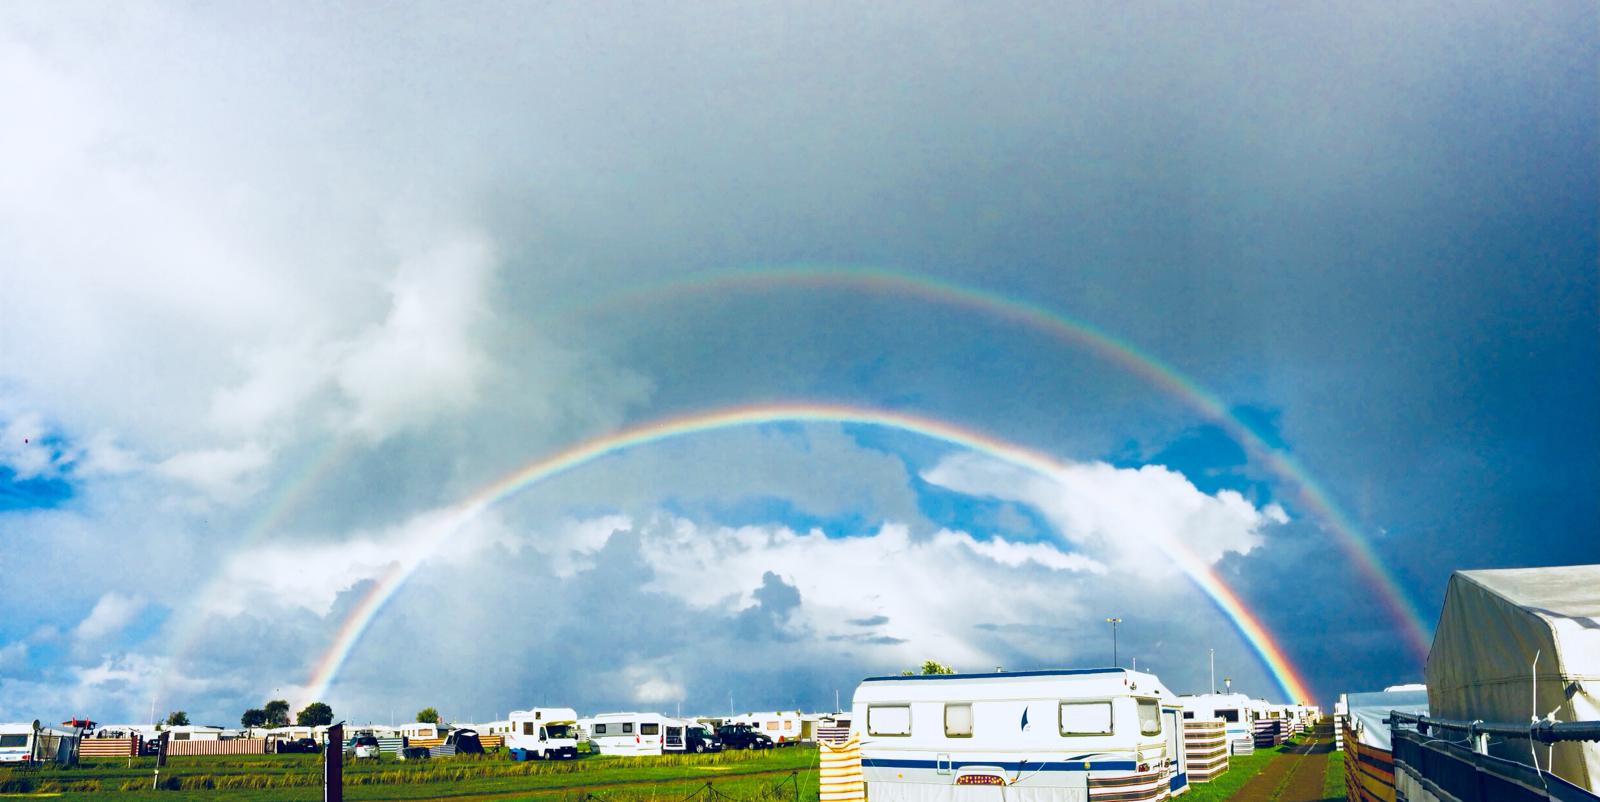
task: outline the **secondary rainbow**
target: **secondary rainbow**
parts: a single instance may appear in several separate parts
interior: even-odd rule
[[[628,449],[694,434],[753,425],[814,422],[881,427],[908,432],[973,451],[1048,476],[1066,470],[1066,466],[1049,455],[947,422],[903,412],[819,403],[777,403],[716,409],[641,423],[616,432],[586,440],[529,463],[495,481],[442,513],[429,535],[385,571],[347,613],[328,648],[315,663],[305,685],[306,700],[323,699],[365,630],[415,571],[462,525],[494,504],[531,485]],[[1312,698],[1301,675],[1263,624],[1211,568],[1177,543],[1164,544],[1169,556],[1234,624],[1290,701],[1308,701]]]
[[[1414,658],[1423,663],[1430,647],[1430,623],[1377,554],[1371,542],[1310,471],[1291,454],[1270,444],[1249,422],[1234,414],[1223,400],[1173,366],[1132,343],[1091,324],[1034,303],[991,291],[924,275],[904,273],[879,268],[803,265],[700,273],[608,296],[599,301],[554,311],[553,319],[592,316],[611,310],[676,297],[717,296],[732,291],[765,291],[788,286],[851,290],[907,297],[982,313],[1082,347],[1139,376],[1165,392],[1184,400],[1217,424],[1273,474],[1292,487],[1301,507],[1325,526],[1396,624]]]

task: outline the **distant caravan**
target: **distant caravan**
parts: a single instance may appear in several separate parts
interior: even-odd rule
[[[589,719],[583,719],[579,723],[597,753],[612,755],[657,755],[689,751],[688,723],[655,713],[643,712],[601,714]]]
[[[980,790],[957,790],[952,786],[1002,786],[994,797],[1031,802],[1157,802],[1188,790],[1182,762],[1181,719],[1176,697],[1153,674],[1113,668],[980,674],[893,676],[865,679],[854,694],[852,720],[861,738],[861,760],[867,796],[873,802],[923,802],[961,799]]]

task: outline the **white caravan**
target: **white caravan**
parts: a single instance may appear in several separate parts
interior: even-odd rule
[[[1231,754],[1250,754],[1254,748],[1253,716],[1248,696],[1241,693],[1207,694],[1180,697],[1185,717],[1202,720],[1219,719],[1225,722],[1225,734]]]
[[[513,760],[576,758],[578,719],[576,711],[571,708],[534,708],[526,711],[514,711],[509,714],[508,727],[504,734],[506,745]]]
[[[595,751],[601,754],[624,755],[658,755],[668,752],[684,752],[687,723],[655,713],[642,712],[626,712],[601,714],[578,722]]]
[[[797,711],[749,712],[726,720],[729,724],[746,724],[757,731],[767,735],[777,745],[791,745],[801,742],[805,733],[805,724],[803,715]]]
[[[872,802],[924,802],[959,799],[979,791],[959,792],[950,786],[1008,786],[1006,797],[1034,802],[1089,802],[1091,797],[1143,802],[1169,799],[1175,778],[1168,745],[1178,714],[1174,697],[1153,674],[1116,668],[978,674],[890,676],[865,679],[854,694],[852,720],[861,737],[862,768]]]
[[[0,764],[51,762],[63,759],[73,754],[78,738],[74,733],[52,727],[42,726],[36,721],[31,723],[10,723],[0,724]]]

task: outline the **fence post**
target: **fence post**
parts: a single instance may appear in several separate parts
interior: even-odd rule
[[[329,727],[326,733],[326,744],[324,748],[323,798],[324,802],[342,802],[342,783],[343,733],[343,721]]]

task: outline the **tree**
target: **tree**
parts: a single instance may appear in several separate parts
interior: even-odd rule
[[[925,660],[921,667],[920,673],[924,675],[947,675],[956,673],[955,669],[933,660]]]
[[[169,726],[180,726],[189,725],[190,722],[186,712],[181,710],[170,712],[165,723]]]
[[[289,725],[289,718],[290,704],[285,700],[271,700],[265,704],[263,709],[267,716],[267,727],[283,727]]]
[[[416,721],[422,723],[438,724],[440,720],[440,716],[436,709],[432,707],[428,707],[423,709],[416,714]]]
[[[309,726],[330,725],[333,720],[333,712],[330,706],[322,702],[312,702],[296,715],[296,723],[301,726]]]
[[[241,726],[247,729],[253,728],[266,727],[267,715],[265,711],[261,709],[248,709],[241,717]]]

